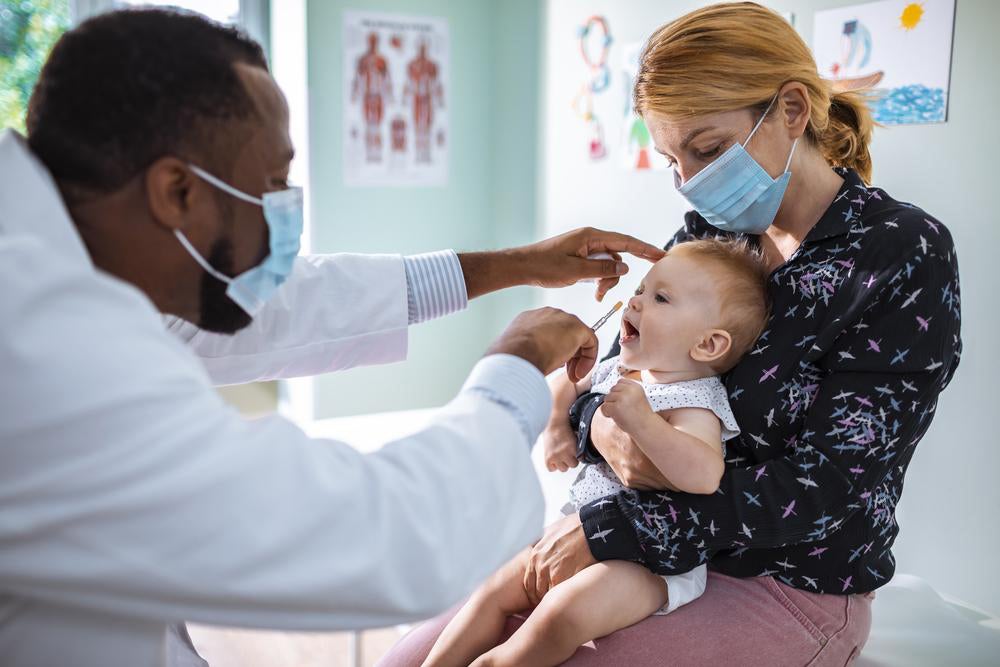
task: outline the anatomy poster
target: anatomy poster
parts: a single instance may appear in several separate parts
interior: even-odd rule
[[[891,125],[940,122],[946,122],[955,9],[955,0],[923,0],[916,2],[901,0],[878,1],[816,12],[813,50],[821,75],[834,80],[835,86],[845,90],[872,86],[871,106],[876,121]]]
[[[447,184],[449,135],[448,127],[449,49],[448,25],[445,19],[371,12],[345,11],[344,16],[343,128],[344,176],[346,186],[442,186]]]

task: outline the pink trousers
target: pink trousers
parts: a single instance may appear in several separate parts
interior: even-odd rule
[[[706,592],[702,597],[666,616],[652,616],[637,624],[580,647],[572,658],[564,664],[574,667],[611,666],[645,667],[718,665],[819,666],[845,666],[858,656],[868,637],[871,623],[871,594],[846,596],[816,594],[789,587],[770,577],[739,579],[709,571]],[[458,607],[419,626],[403,638],[377,663],[377,667],[419,667],[447,622],[457,611]],[[506,638],[523,622],[513,616],[507,621]]]

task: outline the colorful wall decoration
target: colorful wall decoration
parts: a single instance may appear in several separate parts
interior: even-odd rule
[[[836,89],[856,89],[871,86],[871,105],[876,121],[889,125],[946,122],[947,114],[955,7],[955,0],[923,0],[919,2],[900,0],[878,1],[817,12],[815,16],[813,50],[821,75],[833,80]]]

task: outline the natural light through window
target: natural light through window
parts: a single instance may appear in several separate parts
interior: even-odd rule
[[[194,11],[201,13],[216,21],[226,23],[237,23],[240,15],[240,0],[123,0],[121,4],[131,6],[153,5],[177,7]]]

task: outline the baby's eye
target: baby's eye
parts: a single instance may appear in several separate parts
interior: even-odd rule
[[[640,286],[641,287],[637,287],[634,293],[635,296],[638,296],[642,294],[642,287]]]
[[[655,300],[659,303],[669,303],[669,299],[664,295],[662,294],[658,294],[655,296]]]

